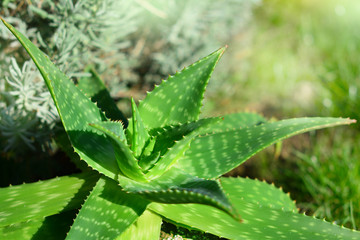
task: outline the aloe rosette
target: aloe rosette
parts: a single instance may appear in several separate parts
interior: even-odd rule
[[[218,117],[199,119],[204,93],[211,75],[225,48],[220,49],[165,80],[137,104],[131,99],[132,115],[128,121],[114,103],[96,73],[90,70],[91,77],[81,78],[76,86],[41,51],[19,32],[3,20],[4,23],[17,38],[33,60],[40,71],[52,96],[73,149],[91,169],[79,175],[67,176],[41,182],[0,189],[0,224],[2,236],[6,238],[31,238],[42,237],[74,239],[158,239],[163,218],[186,227],[193,228],[231,239],[257,239],[265,237],[272,239],[319,239],[360,238],[359,233],[306,216],[298,214],[295,205],[288,196],[275,187],[256,180],[237,178],[225,178],[221,176],[239,165],[262,149],[285,138],[311,130],[352,123],[351,119],[331,118],[301,118],[270,122],[255,113],[244,112]]]

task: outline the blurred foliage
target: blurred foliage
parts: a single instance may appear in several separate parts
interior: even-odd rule
[[[254,18],[249,27],[251,31],[251,44],[234,54],[233,62],[241,62],[229,81],[233,86],[222,89],[217,95],[210,96],[211,108],[206,110],[210,112],[225,108],[231,111],[248,108],[261,112],[270,117],[298,116],[319,114],[358,118],[359,100],[358,90],[360,86],[359,76],[360,48],[359,16],[360,5],[357,1],[349,0],[339,2],[334,0],[324,1],[312,1],[308,0],[294,1],[268,0],[254,10]],[[230,99],[235,100],[238,105],[229,105]],[[255,92],[258,98],[252,98]]]
[[[86,76],[85,68],[91,63],[105,81],[111,91],[112,96],[118,100],[132,96],[138,98],[153,87],[154,83],[159,83],[162,78],[199,58],[229,42],[234,35],[244,31],[251,17],[253,6],[260,0],[244,1],[246,0],[217,1],[205,0],[200,2],[191,0],[181,1],[149,0],[34,0],[9,0],[1,2],[0,15],[22,32],[46,53],[56,63],[59,68],[76,81],[77,77]],[[0,147],[8,153],[17,155],[33,150],[39,150],[47,145],[52,136],[58,118],[55,107],[51,100],[40,75],[32,63],[27,61],[28,57],[15,39],[4,27],[0,25]],[[230,69],[221,69],[229,75]],[[228,66],[224,62],[221,66]]]
[[[269,117],[315,115],[314,100],[325,93],[314,68],[314,63],[322,61],[317,53],[316,47],[310,39],[311,37],[303,32],[307,19],[303,14],[308,14],[302,6],[302,1],[287,1],[271,0],[263,2],[254,12],[254,18],[249,27],[251,31],[251,43],[248,48],[244,48],[235,55],[233,62],[243,62],[231,78],[232,87],[212,97],[213,103],[213,110],[226,108],[230,111],[235,111],[243,108],[247,108],[263,113]],[[229,99],[235,99],[237,105],[228,106]],[[215,101],[222,98],[221,102]]]
[[[356,119],[360,119],[360,97],[359,93],[360,87],[360,34],[359,27],[360,17],[359,13],[360,9],[360,2],[348,0],[339,2],[335,1],[331,1],[327,8],[329,12],[332,11],[333,15],[323,11],[315,19],[317,24],[314,24],[308,28],[314,34],[314,41],[317,45],[323,60],[318,72],[324,86],[328,92],[328,98],[324,99],[323,104],[330,113],[335,116],[344,116]],[[359,128],[359,123],[355,127]]]
[[[360,225],[360,165],[359,160],[360,152],[357,146],[360,142],[359,136],[354,139],[346,139],[340,134],[334,133],[331,139],[326,136],[322,135],[317,138],[317,143],[314,148],[304,153],[297,152],[296,154],[300,161],[296,161],[298,168],[297,175],[301,178],[307,191],[311,195],[311,200],[304,199],[304,195],[295,196],[299,199],[303,200],[298,204],[304,211],[308,211],[318,217],[325,218],[329,221],[335,221],[337,224],[344,225],[350,228],[359,229]],[[331,147],[331,152],[326,148]]]

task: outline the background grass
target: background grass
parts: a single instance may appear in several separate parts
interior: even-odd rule
[[[252,47],[237,56],[245,66],[241,66],[229,81],[234,87],[230,95],[221,90],[218,95],[207,98],[211,103],[208,112],[229,112],[246,108],[261,112],[267,117],[285,118],[303,116],[325,116],[350,117],[359,120],[360,110],[359,90],[360,86],[360,33],[359,29],[360,17],[359,13],[360,5],[359,1],[334,1],[330,0],[312,1],[308,0],[290,1],[269,0],[264,2],[255,11],[255,19],[251,27]],[[359,178],[360,174],[359,123],[352,126],[320,131],[295,137],[284,142],[276,147],[270,147],[230,174],[254,177],[266,180],[284,188],[296,201],[301,211],[355,229],[360,228],[360,195]]]

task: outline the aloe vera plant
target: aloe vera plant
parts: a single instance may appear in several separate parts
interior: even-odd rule
[[[4,23],[17,38],[31,57],[40,71],[52,96],[73,149],[91,169],[80,174],[62,177],[35,183],[9,187],[0,189],[0,226],[2,238],[9,239],[49,238],[84,239],[158,239],[162,218],[180,225],[197,229],[230,239],[337,239],[341,238],[359,239],[359,233],[316,219],[298,214],[294,202],[280,190],[266,183],[249,179],[220,177],[225,173],[236,167],[262,149],[285,138],[304,132],[321,128],[352,123],[351,119],[331,118],[300,118],[268,123],[261,115],[246,112],[211,118],[199,119],[201,104],[206,86],[215,66],[226,48],[222,48],[172,76],[158,86],[138,105],[132,100],[132,117],[127,121],[116,107],[97,75],[80,79],[76,87],[48,58],[23,35],[3,20]]]

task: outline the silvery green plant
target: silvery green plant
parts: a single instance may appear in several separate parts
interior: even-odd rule
[[[15,59],[11,58],[9,69],[9,75],[3,79],[3,83],[0,87],[0,130],[2,138],[5,142],[3,150],[6,151],[13,150],[21,145],[24,152],[27,148],[35,151],[35,143],[44,142],[44,139],[49,140],[48,132],[53,128],[58,118],[57,112],[54,104],[51,100],[51,95],[45,91],[46,87],[39,74],[33,62],[26,61],[20,69]]]
[[[143,85],[147,88],[150,84],[199,58],[213,49],[224,44],[232,36],[244,29],[244,24],[250,20],[252,6],[259,1],[230,0],[225,3],[209,0],[199,1],[129,0],[62,0],[58,1],[46,0],[34,0],[32,1],[3,1],[0,14],[6,17],[8,22],[15,26],[45,52],[67,76],[76,78],[88,75],[85,69],[89,63],[93,64],[110,88],[112,97],[124,97],[129,87]],[[7,124],[6,131],[0,130],[0,135],[17,139],[17,141],[6,140],[2,149],[11,149],[24,145],[37,150],[36,145],[42,144],[41,139],[48,139],[53,133],[53,127],[59,116],[55,117],[53,122],[48,122],[48,116],[33,113],[32,110],[16,111],[0,111],[0,119],[8,122],[9,118],[14,124]],[[0,25],[0,93],[14,90],[5,80],[16,64],[24,71],[23,76],[40,75],[31,68],[22,66],[27,58],[16,40],[4,27]],[[17,81],[27,81],[27,85],[42,84],[37,96],[43,100],[50,106],[49,112],[56,112],[42,81],[34,83],[32,78],[19,79]],[[19,132],[19,126],[22,126],[21,132],[27,132],[24,141],[11,133]],[[9,108],[13,107],[0,96],[0,105]],[[10,50],[18,58],[15,64],[8,54],[4,54]],[[29,103],[40,110],[45,109],[41,106],[36,106],[37,102],[29,99]],[[27,93],[21,92],[17,95],[12,95],[15,99]],[[36,133],[42,132],[43,137],[38,137]],[[28,119],[35,120],[31,124]],[[34,124],[39,127],[33,129]]]
[[[51,238],[82,239],[158,239],[162,218],[187,227],[197,229],[230,239],[340,239],[358,239],[360,234],[320,220],[299,214],[293,201],[279,189],[264,182],[249,179],[220,177],[231,170],[262,149],[284,138],[307,131],[327,127],[353,123],[351,119],[331,118],[301,118],[270,122],[255,113],[240,113],[211,118],[199,119],[202,98],[211,74],[225,48],[218,50],[164,81],[151,92],[137,105],[131,100],[132,114],[125,129],[123,122],[115,120],[119,113],[104,86],[97,76],[82,78],[77,86],[63,73],[27,38],[3,20],[6,25],[27,51],[40,71],[51,94],[68,137],[74,150],[91,169],[81,174],[57,178],[36,183],[9,187],[0,189],[0,222],[2,238],[9,239]],[[113,121],[107,116],[113,116]]]

